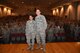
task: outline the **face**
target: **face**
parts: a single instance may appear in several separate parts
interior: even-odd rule
[[[36,12],[37,15],[41,15],[39,14],[41,13],[39,9],[37,9]]]
[[[29,19],[32,20],[33,20],[33,18],[30,14]]]

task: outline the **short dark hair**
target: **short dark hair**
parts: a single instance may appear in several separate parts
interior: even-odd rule
[[[41,12],[40,8],[35,8],[35,12],[36,10],[40,10]]]
[[[28,14],[28,16],[34,16],[32,14]]]

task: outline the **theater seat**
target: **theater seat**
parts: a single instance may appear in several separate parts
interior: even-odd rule
[[[20,41],[20,36],[17,36],[16,38],[16,42],[19,43]]]
[[[53,36],[53,42],[56,41],[56,37],[54,33]]]
[[[26,43],[26,39],[24,35],[22,38],[21,36],[21,41],[22,43]]]
[[[15,34],[11,34],[10,37],[10,43],[22,43],[26,42],[25,35],[24,33],[13,33]]]
[[[80,34],[79,32],[78,40],[80,41]]]
[[[58,33],[57,40],[58,41],[65,41],[65,33]]]

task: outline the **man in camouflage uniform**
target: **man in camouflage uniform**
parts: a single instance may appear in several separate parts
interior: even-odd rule
[[[2,31],[4,39],[4,43],[9,43],[9,41],[10,31],[7,25],[6,26],[5,25],[3,29],[2,27]]]
[[[35,41],[34,38],[35,40],[35,21],[34,21],[32,16],[30,14],[29,19],[31,19],[27,21],[26,26],[26,31],[25,29],[26,35],[27,42],[29,46],[29,48],[27,49],[33,50],[33,46]],[[30,42],[30,40],[31,40],[31,41]]]
[[[41,13],[39,9],[37,9],[36,12],[37,16],[35,17],[36,27],[36,34],[37,32],[36,39],[38,44],[38,48],[37,49],[41,48],[40,47],[40,41],[42,44],[43,48],[42,48],[44,52],[45,50],[45,45],[46,47],[45,40],[46,36],[45,31],[47,27],[47,23],[45,17],[46,16],[41,15]]]
[[[14,25],[12,25],[10,30],[12,31],[10,31],[12,35],[13,34],[14,34],[18,32],[17,27],[18,26],[14,23],[11,23]]]

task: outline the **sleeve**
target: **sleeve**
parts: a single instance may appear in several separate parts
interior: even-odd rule
[[[44,29],[47,29],[47,22],[45,18],[45,16],[42,17]]]
[[[34,29],[36,32],[36,22],[34,20]]]
[[[25,34],[29,33],[28,32],[28,20],[26,23]]]

